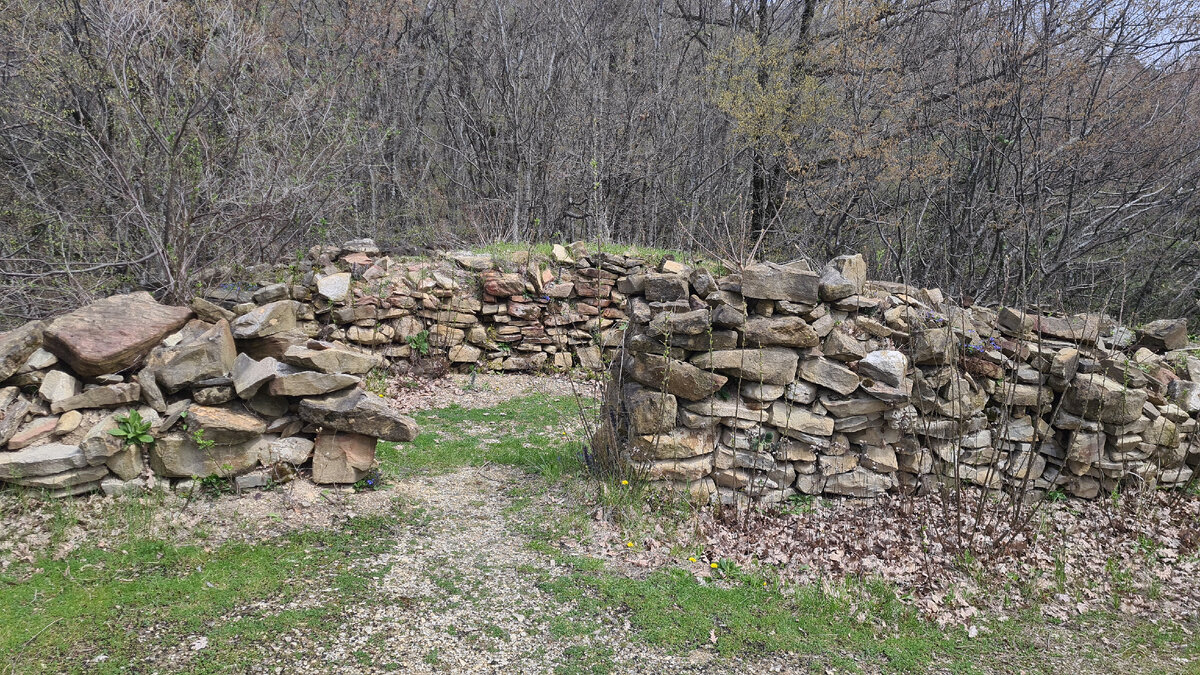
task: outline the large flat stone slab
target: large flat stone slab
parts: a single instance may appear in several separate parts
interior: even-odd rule
[[[43,338],[46,349],[70,365],[76,374],[87,377],[118,372],[136,364],[156,345],[167,336],[182,327],[192,315],[191,309],[160,304],[147,292],[139,292],[105,298],[53,320],[45,330]]]
[[[0,453],[0,479],[10,480],[52,475],[89,466],[82,450],[77,446],[58,443],[52,443],[23,449],[17,452]]]
[[[304,399],[299,406],[299,414],[306,422],[333,430],[357,433],[393,442],[411,441],[419,433],[415,420],[390,408],[384,399],[359,389],[350,389],[320,397]]]

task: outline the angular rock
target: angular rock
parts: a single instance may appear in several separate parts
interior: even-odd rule
[[[794,263],[786,265],[764,262],[745,267],[742,272],[742,294],[745,298],[773,300],[782,300],[799,303],[816,304],[819,300],[819,277],[804,264]]]
[[[835,391],[843,395],[848,395],[858,388],[861,378],[855,373],[840,363],[821,357],[800,361],[798,371],[799,377],[809,382]]]
[[[1168,399],[1190,414],[1200,413],[1200,382],[1195,382],[1183,380],[1176,380],[1168,383],[1167,394]]]
[[[291,300],[281,300],[258,307],[234,320],[231,327],[233,336],[238,339],[249,339],[266,337],[294,329],[297,324],[297,316],[295,302]]]
[[[894,350],[877,350],[869,353],[860,360],[857,365],[858,373],[862,376],[891,387],[901,387],[906,379],[908,370],[908,357],[901,352]]]
[[[1125,424],[1133,421],[1141,416],[1143,406],[1147,399],[1147,392],[1139,389],[1128,389],[1116,381],[1098,373],[1079,373],[1073,378],[1062,399],[1062,407],[1070,413],[1090,419],[1112,424]]]
[[[373,466],[375,460],[376,438],[355,433],[323,432],[317,436],[313,457],[313,467],[312,480],[318,484],[339,484],[354,483],[364,478]]]
[[[189,429],[196,427],[204,430],[204,438],[219,445],[233,445],[252,440],[266,431],[266,423],[255,415],[223,407],[213,407],[202,405],[193,405],[188,410]]]
[[[103,466],[83,467],[45,476],[11,479],[12,483],[23,486],[37,489],[56,490],[93,482],[99,480],[108,474],[108,468]]]
[[[913,360],[918,364],[925,365],[940,364],[948,360],[955,344],[953,334],[949,328],[928,328],[917,331],[912,337]]]
[[[9,332],[0,333],[0,381],[4,381],[10,377],[41,347],[43,340],[44,323],[40,321],[31,321]]]
[[[714,460],[712,453],[679,460],[665,460],[649,462],[638,466],[648,480],[663,480],[694,481],[702,479],[709,475],[713,470]]]
[[[68,364],[77,375],[91,377],[121,371],[137,363],[157,344],[184,325],[192,314],[190,308],[161,305],[146,291],[106,298],[55,319],[45,330],[44,341],[45,348]]]
[[[339,303],[345,301],[349,294],[351,279],[351,273],[345,272],[324,276],[317,280],[317,290],[320,295],[329,301],[335,303]]]
[[[53,403],[79,394],[81,389],[79,381],[68,373],[58,370],[51,370],[45,374],[38,393],[48,402]]]
[[[314,442],[306,438],[298,436],[292,436],[271,441],[268,445],[261,460],[264,465],[270,465],[279,462],[284,462],[296,465],[301,465],[308,461],[313,454]]]
[[[220,385],[195,389],[191,393],[192,398],[195,403],[206,406],[218,406],[233,400],[235,396],[234,388],[230,385]]]
[[[628,359],[627,373],[632,379],[650,388],[666,392],[691,401],[703,399],[720,389],[728,381],[726,377],[704,371],[691,364],[654,354],[639,353]]]
[[[339,344],[318,342],[309,345],[321,347],[319,349],[300,345],[289,347],[282,357],[284,362],[301,368],[328,373],[363,374],[384,364],[383,357]],[[418,329],[400,338],[404,339],[424,329],[417,321]]]
[[[789,316],[769,317],[753,316],[746,320],[742,328],[743,342],[748,346],[770,346],[775,345],[800,348],[815,347],[820,343],[820,339],[810,325],[798,316]]]
[[[788,405],[778,400],[770,408],[770,424],[786,434],[790,431],[813,436],[825,437],[833,435],[835,422],[833,418],[817,415],[807,408]]]
[[[651,460],[684,459],[712,453],[716,445],[716,435],[713,427],[699,429],[677,428],[665,433],[633,436],[633,460],[638,461]]]
[[[600,348],[596,346],[587,346],[576,349],[576,354],[582,368],[595,371],[601,371],[605,368],[605,364],[602,359],[602,354]]]
[[[895,485],[894,481],[891,476],[874,472],[863,467],[859,467],[852,471],[826,477],[824,485],[824,492],[834,494],[862,498],[870,498],[884,494]]]
[[[172,432],[158,439],[150,449],[151,467],[159,476],[185,478],[215,476],[228,477],[247,471],[257,466],[262,453],[273,439],[263,436],[235,445],[215,445],[205,448],[199,447],[191,435],[180,432]]]
[[[88,466],[87,460],[78,446],[56,443],[52,443],[28,448],[15,452],[0,453],[0,479],[9,480],[51,475]]]
[[[647,302],[673,302],[687,299],[689,295],[688,281],[685,277],[675,274],[652,273],[645,275],[643,294]]]
[[[492,296],[505,298],[517,295],[523,295],[525,291],[525,283],[520,274],[504,274],[496,272],[485,272],[482,276],[484,292]]]
[[[400,442],[412,441],[419,431],[416,422],[411,418],[399,413],[388,406],[385,400],[373,394],[357,389],[350,389],[317,398],[307,398],[300,402],[299,411],[301,418],[312,424],[334,430],[360,433],[387,441]]]
[[[866,280],[866,264],[860,254],[838,256],[832,260],[824,267],[819,280],[819,296],[821,300],[829,302],[837,301],[861,293]]]
[[[451,363],[475,363],[479,361],[482,356],[482,352],[479,348],[465,344],[453,346],[448,352],[448,357]]]
[[[8,450],[18,450],[35,444],[53,434],[59,421],[59,417],[39,417],[33,419],[17,431],[8,441]]]
[[[243,353],[237,355],[232,370],[233,385],[236,395],[243,399],[251,399],[258,393],[261,388],[275,377],[279,369],[278,361],[270,357],[257,361]]]
[[[142,474],[145,469],[142,448],[129,446],[108,457],[105,463],[108,470],[124,481],[132,481]]]
[[[141,393],[140,385],[133,383],[125,383],[92,388],[76,396],[57,401],[51,404],[51,409],[55,414],[77,409],[114,407],[138,401]]]
[[[675,427],[677,411],[677,398],[673,395],[645,388],[632,384],[628,384],[623,387],[624,404],[629,415],[631,429],[634,434],[643,435],[657,434],[671,431]]]
[[[231,322],[237,317],[234,313],[198,295],[193,297],[190,306],[198,318],[208,323],[216,323],[222,320]]]
[[[200,332],[196,332],[185,336],[177,345],[164,347],[155,352],[153,360],[157,360],[156,378],[168,392],[175,392],[205,380],[227,376],[234,365],[237,352],[229,324],[223,320]],[[200,329],[202,324],[188,328]]]
[[[277,283],[261,287],[253,293],[253,301],[257,304],[262,305],[289,298],[289,288],[287,284],[281,283]]]
[[[691,362],[695,367],[706,370],[719,370],[739,378],[763,384],[784,385],[791,383],[795,378],[799,356],[794,350],[780,347],[770,347],[757,349],[724,350],[702,353],[693,358]]]
[[[304,371],[296,373],[278,374],[268,383],[268,391],[273,396],[290,396],[295,397],[316,396],[333,392],[355,386],[361,381],[359,377],[345,374],[333,374],[310,371]]]
[[[662,336],[675,335],[694,336],[703,334],[711,331],[711,318],[708,308],[675,314],[667,313],[661,314],[653,319],[648,326],[648,333],[652,336]]]
[[[1149,323],[1138,330],[1138,345],[1146,347],[1156,351],[1165,351],[1181,349],[1187,345],[1188,340],[1186,319],[1160,319]]]

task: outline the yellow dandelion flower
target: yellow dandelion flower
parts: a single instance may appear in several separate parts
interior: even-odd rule
[[[627,485],[629,484],[628,480],[622,480],[621,483],[623,485]]]
[[[632,542],[627,542],[627,547],[631,547],[630,548],[634,547],[634,543]]]
[[[714,562],[715,563],[710,563],[710,567],[714,569],[718,568],[719,566],[719,564]]]
[[[689,562],[693,562],[693,563],[697,562],[697,559],[694,557],[690,557],[688,558]]]

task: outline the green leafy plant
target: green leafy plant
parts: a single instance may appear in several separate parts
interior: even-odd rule
[[[118,428],[107,432],[111,435],[123,439],[125,446],[141,446],[148,447],[156,441],[150,433],[151,422],[142,418],[138,411],[134,410],[126,415],[117,417]]]
[[[428,354],[430,350],[429,335],[429,330],[423,330],[415,334],[408,336],[406,340],[407,344],[415,351],[419,352],[423,356]]]

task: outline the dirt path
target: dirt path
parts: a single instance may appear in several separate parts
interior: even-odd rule
[[[412,508],[420,509],[405,528],[396,551],[362,563],[367,566],[391,566],[380,582],[379,603],[349,608],[325,664],[308,664],[307,672],[328,672],[332,666],[343,672],[361,672],[364,666],[351,656],[358,650],[379,651],[411,673],[459,672],[591,672],[592,666],[613,664],[625,672],[703,672],[716,655],[702,650],[680,656],[646,648],[632,640],[620,616],[603,617],[601,622],[578,614],[572,604],[561,602],[538,587],[538,570],[555,575],[554,560],[527,548],[529,538],[516,531],[507,513],[514,505],[508,489],[519,486],[524,476],[513,470],[490,467],[484,470],[464,469],[445,475],[416,478],[399,483],[394,489]],[[555,512],[552,506],[533,503],[527,507]],[[732,665],[725,663],[720,671],[729,672]]]

